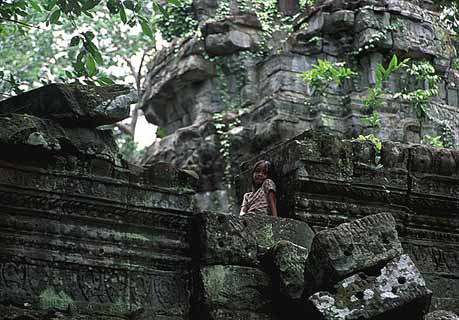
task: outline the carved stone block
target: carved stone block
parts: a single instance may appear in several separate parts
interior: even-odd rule
[[[390,316],[401,318],[411,318],[420,319],[428,310],[432,292],[428,289],[419,271],[407,255],[403,255],[392,260],[374,274],[369,274],[361,272],[343,280],[334,286],[335,293],[321,291],[314,294],[309,298],[321,319],[347,319],[357,317],[368,318]]]
[[[314,233],[307,223],[301,221],[290,219],[254,214],[247,214],[241,217],[243,224],[246,224],[251,234],[255,237],[257,245],[257,251],[259,256],[263,256],[265,254],[280,241],[287,240],[298,246],[308,249],[310,248],[314,235]]]
[[[129,116],[129,105],[133,103],[137,100],[137,95],[124,86],[117,85],[100,87],[96,86],[89,86],[78,84],[51,84],[22,94],[0,102],[0,107],[1,113],[16,113],[27,114],[54,120],[64,125],[72,127],[78,124],[84,127],[94,127],[105,124],[111,124],[123,120]]]
[[[282,240],[277,243],[272,249],[273,262],[274,266],[274,273],[273,284],[279,291],[281,295],[290,299],[300,299],[302,295],[304,286],[304,267],[308,253],[308,249],[294,244],[290,241]]]
[[[253,41],[249,35],[243,32],[235,30],[232,30],[227,33],[223,34],[212,34],[207,36],[205,41],[206,43],[206,49],[210,54],[219,56],[224,55],[230,55],[237,51],[246,50],[250,49],[253,45]]]
[[[248,319],[266,319],[271,312],[272,297],[271,284],[271,280],[267,274],[257,269],[239,266],[227,265],[229,266],[216,265],[205,267],[200,269],[199,276],[200,319],[233,319],[238,315],[248,314]],[[231,313],[232,318],[228,317]]]
[[[424,319],[427,320],[459,320],[459,316],[452,312],[441,310],[436,310],[438,311],[431,312],[426,315]]]
[[[196,217],[196,232],[199,237],[196,252],[202,264],[242,265],[257,266],[257,240],[254,234],[254,229],[249,227],[247,222],[236,216],[230,215],[211,213],[202,213]]]
[[[395,227],[395,221],[391,214],[379,214],[359,219],[350,223],[346,223],[332,229],[322,231],[317,233],[313,241],[309,255],[305,265],[305,295],[307,296],[312,293],[321,290],[329,288],[336,282],[353,273],[370,268],[382,265],[392,258],[399,256],[402,252],[402,248]]]

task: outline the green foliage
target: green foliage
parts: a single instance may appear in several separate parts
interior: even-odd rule
[[[157,127],[156,132],[156,137],[159,138],[163,138],[168,135],[167,134],[167,133],[165,129],[161,127]]]
[[[230,176],[232,168],[231,163],[231,143],[230,139],[231,135],[231,131],[241,124],[240,117],[247,110],[242,108],[236,111],[225,111],[213,114],[214,125],[219,139],[219,152],[223,159],[225,164],[224,173],[224,179],[229,183]]]
[[[285,31],[289,32],[293,31],[293,22],[300,13],[295,16],[284,16],[279,13],[277,9],[277,0],[238,0],[238,9],[241,14],[252,12],[257,14],[257,16],[261,24],[262,30],[260,45],[261,49],[260,51],[265,55],[268,51],[268,47],[267,43],[274,32],[279,31],[283,32]],[[214,19],[218,21],[224,20],[230,13],[230,0],[223,0],[218,1],[218,5]],[[301,12],[305,7],[310,6],[316,1],[314,0],[301,0],[300,3]],[[281,42],[286,41],[284,38]]]
[[[427,106],[430,98],[438,95],[439,93],[438,84],[440,80],[439,76],[435,74],[435,70],[431,63],[427,61],[418,61],[406,66],[405,65],[406,75],[424,83],[427,88],[425,89],[418,89],[411,91],[407,88],[403,88],[402,92],[396,94],[395,97],[399,97],[411,104],[420,125],[420,137],[422,137],[422,123],[428,118],[427,110]]]
[[[443,3],[443,9],[440,16],[440,21],[445,24],[448,30],[452,32],[457,35],[459,30],[459,17],[457,1],[455,5],[450,3],[452,1],[442,1]]]
[[[409,59],[406,59],[400,62],[398,60],[397,56],[393,55],[386,69],[379,63],[376,66],[375,74],[376,80],[375,84],[368,89],[369,96],[363,100],[364,106],[373,109],[381,105],[385,101],[380,98],[380,96],[385,93],[388,93],[388,90],[384,88],[384,84],[386,83],[389,78],[390,74],[396,71],[405,66]]]
[[[372,134],[364,136],[365,135],[359,135],[357,139],[357,140],[362,141],[367,141],[371,142],[374,146],[377,152],[378,152],[379,154],[382,149],[382,143],[380,139],[373,134]]]
[[[379,113],[375,110],[373,110],[373,112],[371,116],[370,117],[366,117],[360,120],[364,123],[369,125],[369,126],[373,128],[377,127],[380,121]]]
[[[422,143],[436,147],[444,147],[441,136],[437,135],[429,136],[431,135],[424,135],[422,141]]]
[[[380,163],[381,157],[382,143],[380,139],[374,134],[373,133],[365,136],[360,134],[357,138],[358,141],[367,141],[371,143],[372,144],[375,151],[375,160],[374,158],[375,169],[378,169],[382,167],[382,164]]]
[[[116,142],[118,146],[119,152],[121,154],[122,158],[129,162],[136,163],[145,155],[146,149],[138,149],[138,145],[136,141],[135,143],[133,136],[129,134],[115,132],[116,138]]]
[[[156,24],[162,35],[165,40],[170,41],[175,37],[184,37],[195,32],[198,26],[198,21],[193,16],[192,0],[183,0],[179,1],[168,1],[171,3],[165,7],[164,14],[158,15],[156,17]]]
[[[387,67],[386,68],[380,64],[377,63],[375,73],[376,81],[374,85],[368,89],[368,96],[363,101],[364,106],[372,110],[371,116],[362,118],[361,122],[367,125],[375,131],[371,134],[366,136],[359,136],[359,138],[363,137],[371,142],[375,145],[377,153],[377,157],[379,157],[381,141],[376,136],[380,119],[379,114],[376,108],[380,106],[384,101],[381,97],[381,95],[389,92],[384,86],[389,79],[390,75],[394,72],[405,66],[409,59],[399,62],[397,56],[393,55]]]
[[[151,17],[153,13],[151,3],[135,2],[131,0],[120,1],[110,0],[66,0],[62,1],[48,0],[20,0],[0,5],[0,69],[3,73],[0,84],[0,92],[8,94],[23,89],[30,89],[41,83],[45,83],[73,79],[90,83],[105,84],[113,83],[113,77],[109,76],[108,67],[114,64],[113,57],[118,56],[117,61],[124,52],[129,51],[128,58],[136,54],[135,49],[145,45],[147,38],[150,42],[154,36]],[[113,39],[132,38],[133,33],[128,30],[136,25],[140,25],[143,31],[143,36],[137,35],[131,47],[128,40],[123,43],[125,49],[117,50],[121,46],[108,42]]]
[[[442,143],[444,148],[450,148],[454,147],[455,138],[454,140],[454,138],[452,126],[448,120],[443,120],[443,123],[439,123],[441,124],[439,125],[441,134],[440,133]]]
[[[318,59],[317,64],[312,65],[311,69],[307,71],[302,73],[301,76],[309,85],[314,94],[324,95],[331,83],[341,84],[343,80],[352,78],[350,77],[356,74],[350,69],[344,66],[346,64],[343,62],[332,62],[325,60]]]
[[[57,309],[66,310],[68,306],[74,303],[73,299],[67,295],[64,291],[55,292],[53,288],[48,288],[43,291],[39,294],[40,307],[44,309],[59,308]]]

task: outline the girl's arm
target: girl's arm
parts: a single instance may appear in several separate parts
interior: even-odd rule
[[[247,203],[246,196],[244,193],[243,200],[241,207],[239,215],[240,213],[240,217],[241,216],[245,214],[246,214],[246,209]]]
[[[268,202],[272,216],[276,217],[278,216],[277,209],[276,199],[275,192],[271,190],[268,193]]]

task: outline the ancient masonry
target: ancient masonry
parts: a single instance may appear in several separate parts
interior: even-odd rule
[[[454,38],[429,1],[379,0],[317,0],[315,6],[297,14],[293,22],[284,22],[277,28],[266,24],[266,13],[250,9],[250,1],[230,1],[231,12],[220,13],[228,1],[209,0],[205,1],[194,0],[193,6],[200,25],[201,36],[180,38],[156,55],[151,64],[142,101],[144,111],[149,121],[163,128],[167,134],[163,139],[150,147],[144,162],[166,161],[197,172],[201,178],[198,188],[199,204],[203,209],[226,209],[228,200],[228,183],[241,162],[248,160],[276,144],[283,142],[309,129],[316,129],[351,139],[361,134],[367,135],[373,131],[360,120],[368,116],[371,110],[364,108],[362,100],[368,95],[368,87],[375,83],[377,63],[386,67],[394,53],[400,58],[412,58],[411,62],[427,60],[432,64],[441,80],[439,84],[439,96],[434,97],[426,107],[427,115],[421,126],[413,107],[407,102],[389,95],[382,96],[384,102],[378,109],[381,120],[378,135],[382,140],[407,143],[419,143],[423,135],[442,135],[450,146],[459,147],[459,129],[458,99],[459,77]],[[358,74],[339,86],[331,86],[324,95],[315,95],[299,75],[317,63],[318,59],[344,62]],[[386,86],[393,92],[398,92],[408,82],[415,88],[425,88],[426,84],[403,78],[400,73],[393,73]],[[284,6],[298,1],[277,1]],[[223,177],[229,166],[230,176]]]
[[[371,142],[354,140],[355,134],[370,132],[359,120],[366,115],[360,105],[366,88],[374,79],[374,66],[395,52],[412,57],[429,57],[444,80],[441,96],[431,101],[423,129],[430,133],[450,124],[451,145],[457,146],[457,94],[455,72],[450,65],[454,47],[428,1],[324,1],[296,18],[293,31],[281,30],[266,40],[258,16],[238,9],[236,1],[231,1],[231,15],[213,22],[205,19],[218,15],[219,1],[194,1],[204,38],[184,38],[156,55],[143,99],[145,112],[151,121],[164,127],[169,135],[152,147],[144,166],[131,165],[119,157],[111,132],[97,128],[128,117],[128,105],[138,98],[121,85],[104,88],[76,85],[50,85],[0,102],[0,320],[138,320],[157,319],[161,320],[400,319],[458,319],[459,301],[459,151],[409,144],[417,141],[420,128],[411,107],[388,97],[382,107],[381,151],[376,150]],[[213,206],[212,195],[220,207],[230,190],[236,199],[246,190],[251,165],[260,158],[271,160],[278,170],[278,194],[281,218],[203,211]],[[360,71],[359,77],[320,96],[308,96],[308,88],[297,74],[309,68],[318,58],[343,59]],[[218,152],[222,138],[215,127],[238,118],[237,107],[247,108],[236,128],[225,136],[230,142],[230,162],[243,163],[233,184],[224,174],[229,161]],[[298,10],[295,1],[280,1],[280,8],[287,13]],[[212,114],[234,106],[221,119]],[[368,42],[383,31],[386,37],[377,37],[367,49]],[[269,50],[262,55],[256,53],[265,45]],[[390,84],[396,86],[399,80],[395,74]],[[199,173],[199,181],[189,171]]]
[[[260,156],[269,159],[279,167],[279,196],[283,212],[290,212],[289,219],[254,215],[238,216],[197,210],[193,195],[198,181],[186,172],[162,162],[143,168],[126,163],[117,154],[111,131],[98,130],[96,126],[116,121],[126,116],[132,95],[121,87],[98,88],[79,86],[50,85],[0,103],[1,116],[0,199],[1,216],[0,223],[0,320],[47,319],[94,319],[113,320],[152,319],[175,320],[218,319],[385,319],[391,317],[421,320],[431,310],[426,319],[457,318],[453,313],[459,305],[457,275],[457,200],[454,195],[457,152],[385,142],[381,158],[383,169],[375,166],[374,148],[367,142],[345,140],[315,131],[309,131]]]

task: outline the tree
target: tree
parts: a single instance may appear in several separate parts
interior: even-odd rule
[[[21,82],[31,87],[38,77],[42,81],[72,79],[83,81],[96,81],[101,84],[113,82],[107,75],[107,67],[116,65],[122,56],[130,57],[136,54],[140,48],[154,48],[154,37],[152,25],[154,10],[159,11],[159,6],[155,3],[150,7],[140,2],[107,0],[103,2],[99,0],[22,0],[14,1],[10,3],[0,3],[0,41],[2,48],[0,55],[3,83],[0,87],[4,93],[8,86],[13,91],[19,91]],[[129,32],[135,27],[140,27],[144,34]],[[106,70],[99,74],[99,67]],[[46,74],[42,73],[46,68]]]

